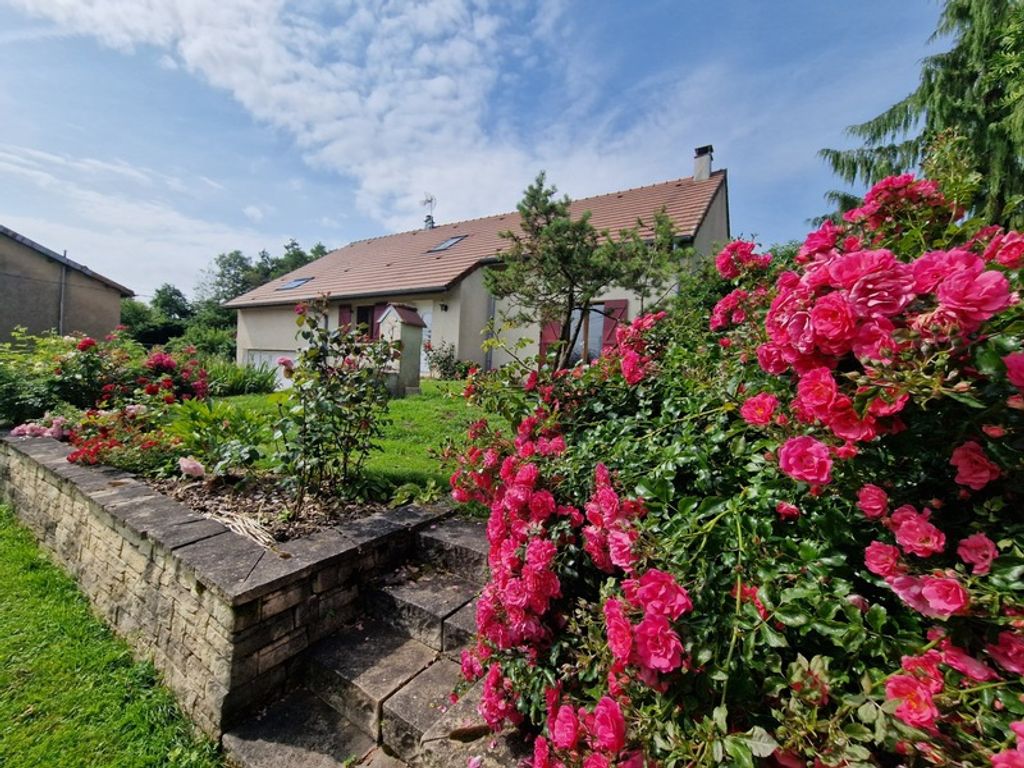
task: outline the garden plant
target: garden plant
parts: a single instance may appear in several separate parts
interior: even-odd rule
[[[467,678],[485,678],[481,713],[495,729],[512,722],[534,736],[533,768],[712,765],[840,766],[921,765],[1024,767],[1024,563],[1021,494],[1024,411],[1024,315],[1019,298],[1024,236],[964,215],[981,180],[940,161],[930,167],[942,182],[905,175],[883,179],[839,225],[827,221],[789,259],[758,252],[753,242],[732,242],[716,257],[716,277],[693,276],[674,305],[624,325],[596,362],[567,370],[521,368],[470,377],[468,396],[509,419],[477,422],[451,481],[455,500],[487,508],[491,578],[479,601],[477,644],[462,659]],[[713,307],[699,300],[720,287]]]

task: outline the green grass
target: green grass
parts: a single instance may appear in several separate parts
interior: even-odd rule
[[[21,768],[133,768],[146,766],[221,767],[214,744],[196,736],[168,690],[160,686],[152,665],[134,662],[127,646],[94,617],[74,582],[46,559],[7,507],[0,506],[0,745],[0,765]]]
[[[390,401],[388,416],[391,422],[385,426],[381,443],[382,450],[373,452],[367,462],[367,474],[371,480],[379,480],[391,488],[411,481],[424,486],[430,480],[446,489],[448,476],[436,454],[442,449],[448,439],[464,438],[468,425],[484,415],[480,409],[467,404],[461,395],[464,383],[421,380],[421,394]],[[224,398],[225,401],[252,411],[257,411],[276,416],[278,404],[285,398],[285,393],[280,392],[269,395],[244,395]]]

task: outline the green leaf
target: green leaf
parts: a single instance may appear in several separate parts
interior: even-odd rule
[[[724,741],[724,748],[731,758],[733,763],[741,768],[753,768],[753,761],[751,751],[745,742],[734,736],[729,736]]]
[[[857,716],[860,721],[867,724],[874,723],[878,717],[878,711],[873,702],[866,702],[857,709]]]
[[[744,736],[744,741],[754,756],[763,758],[771,755],[778,749],[779,745],[773,737],[763,728],[759,726],[753,726]]]
[[[728,729],[727,721],[728,711],[727,707],[725,705],[721,705],[714,708],[712,715],[715,724],[719,731],[726,733]]]

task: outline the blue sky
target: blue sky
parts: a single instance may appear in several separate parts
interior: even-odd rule
[[[842,129],[877,113],[913,88],[941,5],[931,0],[871,0],[854,4],[818,0],[689,2],[427,0],[423,2],[216,0],[0,0],[0,222],[147,295],[164,281],[191,292],[214,255],[237,247],[252,255],[263,247],[276,254],[291,236],[307,246],[319,240],[330,246],[421,225],[424,192],[436,196],[435,219],[442,222],[512,210],[526,184],[543,168],[560,190],[578,198],[691,174],[693,147],[713,143],[716,168],[729,168],[732,231],[769,243],[803,236],[808,218],[824,211],[823,192],[839,185],[815,154],[820,147],[849,145]]]

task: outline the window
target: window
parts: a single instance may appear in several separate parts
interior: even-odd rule
[[[373,305],[359,306],[356,310],[356,324],[357,328],[360,333],[364,332],[373,334]]]
[[[454,236],[447,239],[441,243],[427,251],[429,253],[447,250],[467,237],[467,235],[460,235],[458,236]]]
[[[291,280],[275,289],[276,290],[280,291],[293,289],[304,285],[313,279],[313,277],[305,277],[301,278],[296,278]]]
[[[604,304],[591,304],[588,308],[569,360],[569,364],[573,365],[581,360],[590,361],[599,356],[603,345],[604,325],[606,317]],[[574,310],[571,328],[575,328],[580,318],[581,310]]]

